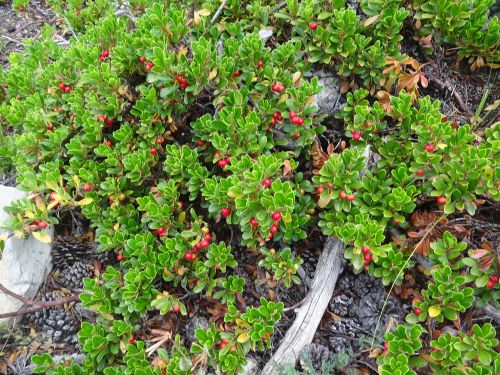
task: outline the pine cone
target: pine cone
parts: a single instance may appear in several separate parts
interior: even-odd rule
[[[351,309],[351,307],[353,303],[353,298],[348,296],[344,294],[331,298],[333,299],[330,301],[329,306],[330,310],[335,314],[342,317],[346,317],[349,313]]]
[[[77,339],[76,335],[77,329],[75,321],[70,312],[65,310],[61,305],[56,307],[39,310],[32,314],[30,319],[34,324],[38,326],[43,333],[54,342],[63,343],[76,343]],[[49,292],[44,294],[40,300],[41,302],[56,301],[63,298],[56,292]]]
[[[359,342],[356,340],[351,340],[348,338],[359,338],[363,333],[358,322],[354,319],[349,318],[335,321],[334,321],[330,328],[332,335],[330,338],[330,343],[332,351],[336,353],[343,353],[347,351],[354,351],[359,349]]]
[[[319,256],[315,253],[312,251],[304,251],[300,256],[300,258],[304,260],[302,266],[308,275],[314,275],[318,260]]]
[[[303,370],[310,370],[314,369],[317,373],[321,372],[323,365],[324,364],[332,360],[332,354],[327,347],[321,345],[312,343],[305,346],[302,350],[299,357],[299,361],[301,366]]]
[[[83,278],[92,276],[92,272],[89,266],[85,263],[79,261],[68,266],[62,270],[58,278],[58,282],[65,287],[72,290],[79,290],[83,289]]]
[[[58,238],[54,241],[52,249],[52,255],[53,263],[56,268],[61,268],[63,269],[72,264],[78,261],[89,263],[91,262],[94,256],[93,244],[89,242],[82,242],[75,238],[71,237],[66,237],[64,238]]]

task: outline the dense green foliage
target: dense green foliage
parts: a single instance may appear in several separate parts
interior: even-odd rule
[[[10,207],[13,217],[6,227],[20,237],[31,233],[46,242],[46,228],[69,210],[80,209],[94,228],[100,251],[115,252],[119,264],[107,268],[98,279],[86,279],[82,304],[100,313],[96,324],[83,323],[78,339],[87,356],[83,365],[58,366],[46,355],[35,357],[40,371],[50,374],[192,374],[215,370],[232,374],[243,367],[248,352],[269,349],[275,325],[281,319],[284,303],[262,299],[253,307],[239,303],[246,281],[232,271],[238,264],[227,234],[233,230],[241,241],[238,245],[259,255],[259,265],[273,274],[275,281],[288,287],[301,281],[297,274],[301,261],[290,248],[316,230],[339,237],[348,245],[345,254],[356,272],[369,272],[387,284],[401,284],[406,270],[414,267],[412,246],[391,240],[390,229],[407,230],[409,217],[422,201],[444,216],[463,211],[474,216],[481,197],[499,200],[500,126],[492,125],[480,139],[469,125],[455,126],[440,111],[440,102],[394,87],[401,70],[390,68],[409,59],[400,50],[405,20],[419,21],[418,34],[435,36],[435,42],[457,45],[459,54],[493,66],[500,61],[498,19],[487,19],[490,0],[465,2],[415,1],[405,7],[397,0],[361,0],[361,14],[345,6],[345,1],[288,0],[285,7],[275,12],[276,2],[228,0],[220,18],[212,25],[210,19],[220,5],[216,0],[200,1],[193,14],[191,2],[132,0],[129,15],[116,16],[111,1],[54,2],[54,7],[78,34],[65,49],[52,40],[53,29],[47,26],[39,40],[29,42],[25,52],[10,55],[10,68],[0,71],[0,122],[4,129],[0,145],[0,167],[17,169],[19,187],[32,194]],[[456,319],[475,303],[499,303],[500,289],[495,275],[497,258],[478,264],[482,256],[448,233],[433,241],[428,259],[433,267],[421,300],[414,301],[408,323],[387,334],[388,351],[378,358],[382,374],[409,373],[425,365],[440,373],[489,373],[499,370],[500,362],[493,328],[487,324],[431,341],[417,322],[436,323]],[[149,358],[140,336],[148,316],[193,316],[179,290],[225,305],[224,330],[215,325],[196,332],[196,342],[188,347],[179,334]],[[305,169],[305,162],[314,158],[318,136],[325,132],[324,116],[318,116],[314,97],[321,89],[316,78],[304,79],[317,62],[327,64],[348,84],[347,103],[336,116],[344,129],[344,147],[331,151],[313,173]],[[275,40],[267,47],[256,33],[261,27],[275,26]],[[385,102],[374,101],[370,94],[382,87],[389,92]],[[378,156],[374,162],[366,161],[367,149]]]

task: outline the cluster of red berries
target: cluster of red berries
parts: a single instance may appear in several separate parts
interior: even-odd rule
[[[359,141],[361,139],[361,135],[355,130],[350,130],[350,132],[354,141]]]
[[[154,66],[155,66],[153,62],[147,61],[145,57],[141,56],[139,59],[140,62],[145,65],[145,69],[148,71],[151,71]]]
[[[109,51],[107,50],[103,50],[105,51],[102,51],[99,57],[100,61],[102,62],[106,60],[109,56]]]
[[[39,226],[37,227],[40,227],[38,228],[43,230],[43,229],[47,228],[48,224],[45,220],[40,221],[36,220],[34,220],[33,224]]]
[[[425,150],[431,153],[435,151],[436,150],[435,146],[434,146],[430,144],[426,144],[424,147]]]
[[[491,275],[487,283],[487,288],[492,289],[493,289],[496,283],[498,283],[499,279],[497,275]]]
[[[176,81],[177,81],[179,85],[182,90],[185,90],[189,85],[188,81],[184,79],[184,75],[180,74],[178,76],[177,74]]]
[[[420,315],[422,312],[422,310],[421,309],[417,307],[413,307],[412,310],[416,315]],[[412,299],[412,304],[415,304],[416,302],[420,302],[420,299],[415,297],[415,298]]]
[[[98,116],[98,120],[105,123],[110,127],[114,124],[114,120],[112,119],[107,118],[106,116],[101,114],[101,115]]]
[[[340,191],[339,194],[339,198],[343,200],[346,200],[350,202],[354,201],[355,197],[354,194],[348,195],[343,191]]]
[[[171,229],[169,226],[166,231],[165,228],[161,227],[156,230],[156,235],[160,236],[158,237],[162,237],[166,236],[166,233],[171,231]]]
[[[230,208],[226,207],[223,207],[221,210],[221,215],[225,218],[226,218],[230,215],[231,211]]]
[[[231,162],[231,158],[229,154],[226,158],[219,159],[217,163],[220,168],[223,169]],[[220,152],[216,152],[213,156],[217,159],[221,158],[221,156]]]
[[[223,349],[228,345],[228,341],[224,339],[222,339],[218,345],[219,349]],[[233,345],[230,347],[230,351],[235,351],[237,349],[235,345]]]
[[[51,192],[49,195],[49,201],[51,202],[55,201],[55,197],[57,193],[55,192]],[[57,207],[61,204],[57,203],[54,207]]]
[[[205,146],[205,142],[201,140],[200,140],[196,142],[196,146],[200,147],[204,147]]]
[[[72,89],[70,85],[65,85],[64,83],[60,83],[59,86],[59,87],[61,91],[66,93],[70,93]]]
[[[261,185],[267,188],[271,187],[272,183],[272,181],[268,178],[266,178],[262,180]]]
[[[210,233],[206,233],[203,240],[200,241],[195,244],[192,250],[185,253],[183,258],[187,261],[193,261],[195,260],[200,249],[206,248],[210,245],[211,237]]]
[[[272,85],[271,90],[276,93],[280,93],[284,91],[285,90],[285,86],[281,83],[276,83]]]
[[[446,198],[442,196],[437,196],[436,199],[437,204],[440,205],[445,205],[446,203]]]
[[[292,124],[299,125],[303,125],[304,121],[302,118],[298,117],[294,111],[290,111],[289,113],[290,119],[292,123]]]
[[[364,258],[364,265],[367,266],[373,261],[373,256],[371,252],[371,248],[368,246],[363,246],[362,249],[363,254]]]
[[[279,211],[275,211],[271,216],[271,217],[274,222],[271,227],[269,232],[268,239],[270,239],[278,232],[279,220],[280,220],[282,216],[280,212]]]
[[[271,126],[272,125],[276,125],[278,121],[283,121],[283,118],[280,112],[275,112],[272,116]]]

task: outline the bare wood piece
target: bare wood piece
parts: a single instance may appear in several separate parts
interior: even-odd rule
[[[277,373],[276,368],[287,364],[296,364],[299,354],[306,344],[311,343],[321,319],[325,311],[332,296],[335,286],[342,264],[343,255],[345,248],[345,244],[335,237],[328,237],[317,265],[314,278],[311,289],[302,306],[298,311],[294,322],[288,330],[279,347],[262,371],[262,375],[271,375]]]
[[[224,8],[226,6],[227,0],[223,0],[220,6],[219,7],[211,20],[211,24],[213,25],[217,19],[218,19]]]

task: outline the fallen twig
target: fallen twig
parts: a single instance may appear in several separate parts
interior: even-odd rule
[[[459,105],[462,110],[463,111],[467,114],[469,115],[471,114],[470,110],[464,102],[459,92],[454,88],[451,90],[453,96]],[[429,78],[430,81],[435,83],[438,88],[442,90],[449,90],[450,86],[452,85],[448,82],[444,82],[438,78],[434,75],[431,75]]]
[[[26,304],[34,306],[40,306],[42,302],[38,302],[25,297],[15,293],[8,289],[3,285],[0,282],[0,290],[4,292],[6,294]]]
[[[11,317],[19,316],[35,312],[44,309],[59,306],[68,303],[72,302],[79,301],[79,295],[73,295],[61,300],[44,302],[39,304],[39,305],[24,309],[18,310],[20,311],[10,313],[0,314],[0,319]]]
[[[218,19],[224,8],[226,6],[227,0],[223,0],[220,6],[219,7],[211,20],[211,24],[213,25],[217,19]]]

